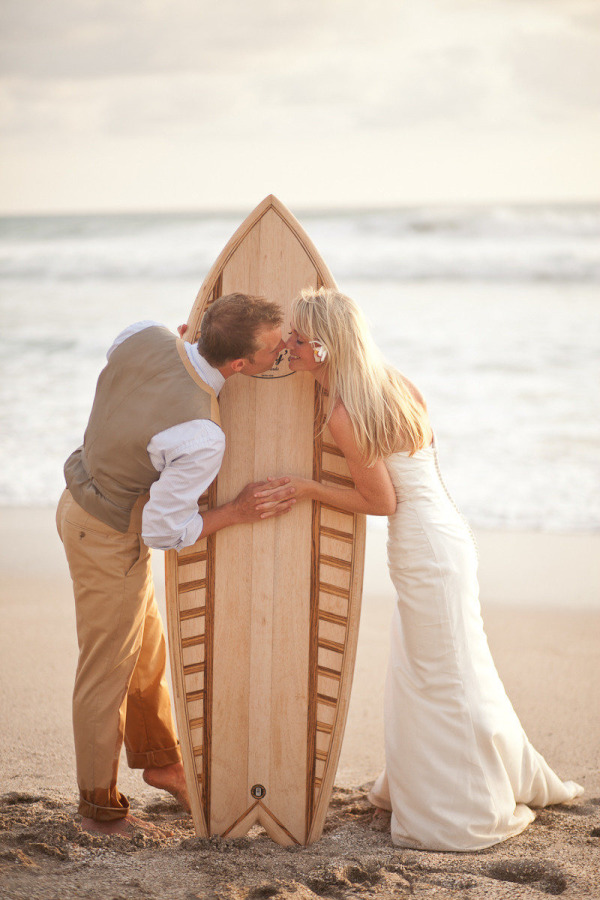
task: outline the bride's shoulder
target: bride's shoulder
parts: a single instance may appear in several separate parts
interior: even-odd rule
[[[347,410],[341,400],[337,400],[327,422],[327,426],[336,444],[345,453],[356,451],[356,441],[353,423]]]
[[[342,424],[345,422],[350,422],[350,417],[341,399],[338,398],[335,403],[331,412],[329,419],[330,422],[333,421],[337,424]]]
[[[329,417],[327,424],[332,434],[341,433],[352,433],[352,421],[342,401],[338,399],[333,408]]]

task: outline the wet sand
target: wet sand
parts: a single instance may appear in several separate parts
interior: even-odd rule
[[[366,789],[383,764],[382,696],[393,591],[385,570],[385,534],[374,529],[369,532],[363,612],[352,702],[335,790],[323,839],[309,848],[284,849],[272,843],[259,829],[233,842],[196,840],[190,820],[171,799],[144,784],[140,775],[121,764],[120,787],[130,798],[135,814],[171,832],[169,836],[124,838],[93,837],[82,832],[77,821],[69,699],[76,660],[76,643],[69,577],[50,509],[0,510],[0,649],[2,741],[0,751],[0,895],[15,900],[87,898],[182,898],[239,898],[392,897],[539,898],[545,894],[575,898],[600,897],[597,873],[600,845],[600,565],[600,536],[478,533],[483,612],[491,647],[503,681],[530,739],[562,778],[576,780],[586,788],[584,796],[571,804],[545,809],[522,835],[488,850],[470,854],[426,853],[393,848],[388,833],[373,831]],[[156,581],[162,595],[161,554],[155,554]]]

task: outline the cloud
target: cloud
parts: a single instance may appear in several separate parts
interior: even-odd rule
[[[77,132],[86,127],[102,132],[144,135],[159,126],[211,136],[216,130],[230,134],[298,126],[301,130],[405,127],[438,119],[462,127],[509,126],[526,127],[537,117],[569,117],[595,109],[600,91],[600,13],[594,1],[482,0],[373,0],[368,6],[360,0],[255,0],[251,3],[223,0],[216,5],[188,0],[136,0],[130,3],[65,0],[41,5],[35,0],[9,0],[5,7],[2,45],[4,132],[37,133],[48,127]]]
[[[220,0],[215,4],[206,0],[59,0],[43,5],[36,0],[4,0],[0,35],[0,121],[6,156],[16,172],[19,158],[30,160],[52,147],[82,162],[104,150],[118,160],[120,144],[135,156],[135,142],[151,167],[150,146],[161,161],[165,152],[193,159],[211,147],[253,148],[256,154],[285,152],[291,166],[302,167],[308,146],[316,145],[314,165],[318,166],[320,146],[364,177],[364,159],[381,148],[415,148],[431,142],[452,147],[460,180],[461,148],[481,139],[485,146],[502,148],[513,137],[522,149],[555,139],[560,145],[564,167],[578,156],[574,141],[598,139],[598,101],[600,97],[600,6],[596,0],[369,0]],[[257,158],[248,157],[248,167],[258,167]]]
[[[530,109],[541,117],[568,116],[573,110],[598,115],[600,111],[600,25],[595,32],[546,34],[542,43],[538,35],[523,34],[516,37],[509,50],[511,68],[515,84],[520,86],[526,93]]]
[[[224,0],[214,3],[203,0],[131,0],[125,3],[114,0],[59,0],[43,5],[36,0],[5,0],[0,45],[1,70],[8,76],[66,79],[165,74],[182,72],[231,71],[275,45],[282,46],[309,38],[327,18],[321,6],[338,7],[329,0],[305,0],[301,3],[291,3],[284,0],[256,0],[252,3]]]

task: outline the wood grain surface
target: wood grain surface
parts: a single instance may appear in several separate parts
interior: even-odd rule
[[[345,728],[357,643],[364,559],[365,519],[322,504],[304,502],[283,517],[226,529],[179,553],[170,550],[165,561],[169,640],[176,712],[196,832],[202,836],[238,837],[257,822],[279,844],[309,844],[321,836]],[[201,509],[231,500],[248,482],[264,480],[269,475],[296,474],[338,484],[352,485],[343,456],[322,426],[318,388],[307,373],[290,373],[284,353],[269,372],[257,377],[236,376],[226,381],[219,398],[221,422],[228,444],[219,477],[200,502]],[[250,214],[230,240],[206,278],[189,317],[186,341],[197,337],[203,312],[219,296],[235,291],[266,296],[282,305],[286,335],[291,302],[302,287],[336,286],[332,276],[299,223],[275,197],[269,196]]]

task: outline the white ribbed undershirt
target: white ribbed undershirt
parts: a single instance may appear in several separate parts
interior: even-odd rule
[[[150,487],[150,499],[143,510],[142,537],[147,546],[162,550],[174,549],[179,550],[196,542],[203,528],[203,520],[198,511],[197,501],[218,474],[225,449],[225,436],[221,428],[211,420],[191,420],[157,433],[146,446],[153,467],[160,472],[160,478]],[[201,379],[212,388],[217,396],[225,380],[219,371],[208,364],[198,352],[196,345],[185,342],[187,355]],[[146,328],[161,324],[146,320],[130,325],[118,335],[107,354],[108,359],[114,349],[130,336]]]

